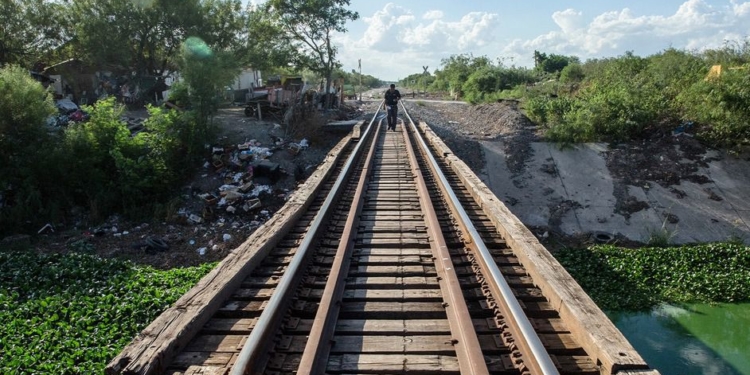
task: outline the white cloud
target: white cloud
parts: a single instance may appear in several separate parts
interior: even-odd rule
[[[383,79],[403,78],[407,75],[420,72],[422,66],[429,66],[429,70],[433,71],[438,68],[440,59],[453,55],[472,52],[492,43],[495,37],[494,31],[498,24],[498,14],[475,12],[469,13],[454,21],[445,19],[445,15],[440,11],[428,11],[420,18],[415,17],[411,11],[399,5],[389,3],[370,17],[362,18],[368,27],[360,39],[350,34],[337,35],[335,41],[337,45],[342,46],[339,57],[345,66],[356,66],[357,59],[362,58],[363,72]]]
[[[444,14],[442,11],[438,10],[430,10],[424,14],[422,18],[428,20],[434,20],[443,18]]]
[[[497,14],[473,12],[464,16],[458,21],[445,21],[441,11],[431,11],[425,14],[423,18],[424,22],[417,21],[410,11],[392,3],[388,3],[384,8],[365,20],[368,25],[363,37],[359,42],[376,51],[390,52],[401,51],[418,51],[424,53],[436,54],[448,56],[490,43],[493,39],[492,29],[496,26]]]
[[[750,36],[750,0],[686,0],[668,14],[637,14],[629,8],[616,9],[598,14],[588,14],[580,9],[562,9],[549,15],[555,26],[552,30],[542,31],[536,36],[524,39],[504,37],[500,15],[487,12],[475,12],[462,15],[446,14],[435,10],[426,12],[419,16],[403,6],[390,3],[364,20],[368,29],[361,35],[344,34],[336,36],[337,45],[341,46],[339,58],[347,66],[356,67],[357,59],[362,58],[363,72],[385,79],[394,79],[422,71],[420,66],[429,66],[431,72],[439,67],[440,60],[460,53],[471,53],[476,56],[486,55],[491,58],[501,58],[507,64],[533,66],[533,50],[549,53],[579,56],[582,60],[621,55],[630,50],[643,57],[671,47],[681,49],[698,50],[721,47],[726,40],[741,40]]]
[[[733,0],[725,5],[712,5],[703,0],[687,0],[671,15],[637,15],[627,8],[617,11],[606,12],[595,16],[587,24],[584,20],[582,12],[570,9],[553,13],[552,17],[559,29],[545,33],[528,40],[515,40],[507,44],[502,52],[507,56],[518,56],[524,65],[532,65],[533,50],[569,55],[575,55],[584,59],[620,55],[627,51],[631,50],[640,55],[649,55],[669,47],[699,50],[721,46],[725,40],[735,40],[750,36],[750,3]]]
[[[583,14],[572,9],[568,9],[564,11],[560,11],[553,13],[552,17],[556,24],[561,28],[564,33],[570,33],[574,32],[582,27]]]

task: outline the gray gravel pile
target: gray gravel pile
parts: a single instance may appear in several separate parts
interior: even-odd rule
[[[497,103],[483,104],[474,106],[460,103],[446,102],[417,102],[406,102],[407,108],[414,117],[426,122],[432,127],[437,134],[447,141],[449,147],[477,173],[481,173],[484,166],[484,160],[481,149],[480,141],[498,140],[502,141],[506,155],[506,161],[510,170],[517,176],[524,171],[525,163],[533,154],[530,144],[538,140],[535,126],[518,108],[518,103],[514,101],[504,101]]]

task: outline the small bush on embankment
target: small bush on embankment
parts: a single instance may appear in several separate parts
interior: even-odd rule
[[[750,300],[750,247],[729,243],[717,243],[692,246],[630,249],[611,246],[596,246],[586,249],[567,249],[556,252],[555,256],[560,262],[603,310],[643,310],[664,302],[674,303],[691,302],[736,302]]]
[[[95,256],[77,253],[40,255],[29,252],[11,252],[1,251],[0,256],[0,326],[4,328],[0,334],[0,374],[91,374],[102,373],[105,366],[134,336],[183,294],[211,269],[213,264],[164,271],[136,265],[126,261],[102,259]]]
[[[721,49],[696,53],[670,49],[648,57],[638,57],[629,52],[616,58],[590,60],[580,66],[580,71],[573,75],[578,81],[568,82],[561,79],[562,86],[552,94],[539,95],[545,88],[539,87],[528,90],[524,100],[524,107],[531,120],[543,126],[546,140],[565,144],[598,141],[617,142],[646,137],[656,132],[667,134],[685,124],[697,124],[696,128],[691,130],[699,139],[713,146],[732,148],[750,144],[750,111],[746,104],[750,96],[750,92],[747,88],[750,81],[750,40],[740,45],[728,45]],[[721,68],[713,73],[708,73],[711,67]]]

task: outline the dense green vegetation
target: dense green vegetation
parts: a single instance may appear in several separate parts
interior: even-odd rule
[[[212,122],[221,95],[242,69],[249,67],[269,73],[282,67],[293,74],[312,73],[311,82],[321,80],[329,84],[333,78],[344,77],[349,84],[361,81],[363,86],[375,86],[380,82],[372,77],[342,72],[331,37],[333,32],[346,32],[345,22],[359,18],[358,14],[348,9],[349,0],[301,1],[275,0],[259,4],[245,4],[239,0],[157,0],[151,1],[83,0],[58,1],[42,0],[6,0],[0,7],[0,13],[8,25],[0,30],[0,220],[0,237],[21,232],[30,233],[45,223],[61,223],[72,210],[87,212],[94,223],[116,212],[127,216],[164,217],[174,205],[174,191],[192,172],[206,145],[212,143],[216,128]],[[187,111],[174,113],[152,108],[145,132],[131,138],[125,124],[119,120],[122,109],[111,99],[83,109],[91,113],[91,120],[84,124],[76,124],[53,134],[45,125],[47,118],[56,112],[50,94],[29,76],[29,72],[67,64],[75,65],[83,76],[111,72],[113,79],[130,81],[133,87],[141,87],[132,96],[137,103],[155,100],[167,76],[181,80],[170,87],[171,101]],[[96,81],[104,88],[104,81],[72,80],[63,73],[63,79],[91,98]]]
[[[472,103],[491,102],[500,99],[520,99],[528,116],[535,122],[543,126],[547,140],[564,143],[599,141],[615,142],[644,137],[655,131],[666,133],[688,124],[691,132],[710,145],[730,148],[750,143],[750,62],[750,39],[737,43],[727,43],[723,48],[698,52],[669,49],[648,57],[640,57],[628,52],[619,57],[589,60],[582,63],[575,56],[565,56],[535,52],[535,68],[529,69],[505,66],[502,61],[494,62],[484,56],[460,55],[444,59],[440,68],[433,74],[413,74],[402,81],[403,86],[421,88],[429,86],[431,90],[447,92],[454,98],[461,98]],[[709,73],[713,66],[721,66],[721,73]]]
[[[208,56],[185,62],[185,75],[189,90],[185,90],[185,104],[194,109],[186,112],[169,111],[159,108],[150,108],[151,116],[143,125],[148,131],[132,136],[125,123],[119,119],[123,109],[111,99],[98,102],[94,107],[83,107],[92,115],[88,122],[70,124],[66,129],[53,132],[45,125],[46,117],[55,111],[48,93],[24,69],[13,66],[0,70],[0,110],[9,116],[0,116],[0,188],[0,235],[35,228],[47,222],[58,222],[72,207],[85,207],[95,221],[117,212],[137,216],[148,216],[162,213],[175,188],[190,174],[196,162],[202,155],[204,144],[212,140],[213,130],[210,115],[215,107],[214,94],[221,81],[217,76],[218,69],[205,73],[205,64],[215,61]]]
[[[718,243],[691,246],[629,249],[612,246],[596,246],[586,249],[566,249],[553,254],[603,310],[644,310],[663,302],[677,303],[684,302],[737,302],[750,300],[750,248],[736,243]]]
[[[107,260],[81,253],[39,255],[29,252],[13,252],[1,251],[0,256],[0,324],[3,328],[0,334],[0,374],[93,374],[102,373],[105,366],[132,338],[191,287],[212,268],[213,263],[196,267],[163,271],[118,260]]]

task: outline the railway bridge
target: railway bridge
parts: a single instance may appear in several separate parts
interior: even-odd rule
[[[275,216],[256,231],[176,303],[157,318],[107,366],[106,374],[232,375],[251,374],[486,374],[657,375],[583,290],[534,236],[442,141],[425,123],[414,123],[404,107],[396,131],[388,131],[377,113],[368,124],[362,122],[330,152],[325,161]]]

